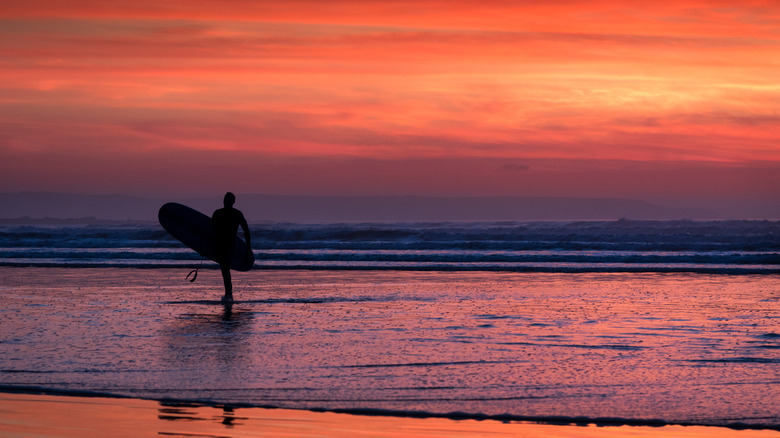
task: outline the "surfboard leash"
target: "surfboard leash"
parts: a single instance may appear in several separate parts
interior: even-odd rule
[[[187,274],[186,279],[190,281],[192,283],[197,279],[198,271],[202,265],[202,261],[201,261],[198,267],[192,270]],[[192,278],[189,277],[192,276]]]

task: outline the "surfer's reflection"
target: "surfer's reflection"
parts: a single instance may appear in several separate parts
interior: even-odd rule
[[[233,310],[232,312],[233,303],[223,303],[224,308],[223,312],[222,321],[225,322],[232,322],[233,320]]]
[[[161,401],[158,410],[158,419],[168,421],[198,422],[203,421],[222,424],[228,429],[244,424],[240,421],[248,418],[236,416],[234,408],[227,406],[221,406],[221,413],[214,412],[219,407],[212,407],[191,403],[171,401]]]
[[[253,358],[248,339],[252,332],[253,312],[239,309],[229,304],[225,304],[221,311],[209,314],[199,313],[187,313],[177,316],[165,330],[165,338],[167,342],[168,361],[182,366],[197,365],[197,369],[206,372],[224,368],[239,370],[248,368]]]
[[[231,428],[240,423],[236,423],[236,420],[240,418],[235,416],[235,412],[233,408],[227,406],[223,406],[222,424],[229,428]]]

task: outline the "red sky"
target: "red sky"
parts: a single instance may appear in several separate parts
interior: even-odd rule
[[[491,0],[338,1],[170,0],[105,1],[7,0],[0,7],[0,191],[38,190],[170,196],[211,195],[226,191],[280,194],[339,194],[611,196],[670,201],[751,199],[760,202],[780,202],[780,4],[776,1],[565,1],[519,2]]]

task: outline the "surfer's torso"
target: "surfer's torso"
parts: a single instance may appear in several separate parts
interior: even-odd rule
[[[215,226],[215,241],[221,260],[229,261],[235,246],[235,238],[237,233],[238,227],[247,223],[241,211],[231,207],[225,207],[215,211],[212,216]]]

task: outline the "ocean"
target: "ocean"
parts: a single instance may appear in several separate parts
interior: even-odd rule
[[[459,223],[341,224],[308,225],[294,224],[263,224],[252,227],[252,240],[257,269],[396,270],[555,272],[689,272],[735,274],[780,274],[780,221],[642,221],[620,220],[591,222]],[[53,225],[0,225],[0,266],[51,267],[115,267],[160,268],[199,267],[202,258],[170,236],[156,223],[108,223]]]
[[[707,425],[780,429],[780,221],[620,221],[581,222],[332,224],[255,223],[251,228],[257,269],[233,275],[236,304],[220,306],[221,277],[217,266],[185,248],[154,223],[104,223],[7,224],[0,226],[0,391],[116,396],[234,406],[276,407],[370,414],[577,423]],[[200,271],[194,283],[186,277],[193,268]]]

